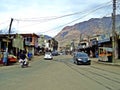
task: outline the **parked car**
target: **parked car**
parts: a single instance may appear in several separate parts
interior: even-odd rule
[[[53,58],[52,54],[50,53],[52,52],[46,52],[44,58],[46,60],[52,60]]]
[[[59,55],[58,54],[58,51],[56,50],[54,51],[52,51],[52,55],[55,56]]]
[[[17,61],[17,57],[13,55],[9,54],[11,55],[8,55],[8,59],[9,61],[7,62],[12,63],[16,63]]]
[[[80,65],[78,64],[89,65],[91,64],[91,60],[89,58],[88,54],[87,54],[83,52],[76,52],[73,56],[73,60],[75,64]]]
[[[8,57],[6,65],[13,64],[11,63],[16,63],[17,61],[17,57],[11,54],[9,54]],[[4,64],[3,61],[3,55],[1,55],[0,60],[0,64]]]

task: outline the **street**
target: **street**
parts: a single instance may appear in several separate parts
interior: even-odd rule
[[[72,56],[66,55],[58,55],[60,56],[55,56],[53,60],[45,60],[44,61],[43,56],[34,57],[32,61],[30,61],[30,66],[27,68],[21,68],[19,64],[14,65],[10,66],[4,66],[0,67],[0,90],[120,90],[120,67],[118,66],[106,65],[97,63],[92,61],[91,65],[76,65],[73,63]]]

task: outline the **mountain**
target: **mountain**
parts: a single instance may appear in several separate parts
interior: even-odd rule
[[[45,39],[48,39],[46,40],[53,38],[51,36],[45,35],[44,34]]]
[[[44,37],[44,39],[48,40],[52,38],[51,36],[40,34],[37,35],[40,37]]]
[[[60,46],[64,46],[70,44],[72,40],[74,40],[76,44],[77,42],[78,44],[80,37],[81,34],[83,38],[84,37],[91,36],[94,34],[100,34],[108,32],[111,32],[112,30],[112,18],[110,17],[104,17],[102,18],[92,18],[87,21],[81,22],[76,24],[72,26],[67,26],[62,29],[61,32],[58,33],[55,37],[55,38],[59,43]],[[120,29],[120,15],[117,15],[116,18],[116,25],[117,29]]]

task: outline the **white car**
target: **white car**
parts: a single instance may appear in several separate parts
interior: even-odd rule
[[[53,58],[52,54],[50,52],[46,52],[44,58],[46,60],[52,60]]]

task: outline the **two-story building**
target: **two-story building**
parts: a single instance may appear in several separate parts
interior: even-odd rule
[[[37,34],[33,33],[34,34],[19,34],[23,36],[24,40],[24,47],[27,52],[31,52],[34,56],[36,49],[37,51],[38,44],[38,40],[39,36]]]
[[[89,43],[89,39],[88,38],[84,38],[79,42],[78,46],[78,50],[81,51],[83,51],[87,53],[89,56],[90,54],[90,50]]]
[[[17,52],[20,50],[27,50],[25,51],[30,52],[34,55],[36,49],[38,45],[38,37],[40,37],[36,34],[35,33],[31,34],[10,34],[8,39],[8,34],[0,34],[0,49],[1,51],[5,51],[7,48],[9,53],[13,52],[14,55],[17,55]]]

